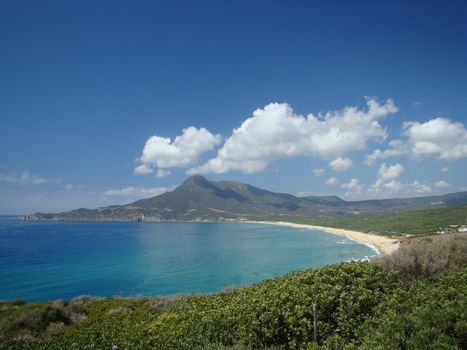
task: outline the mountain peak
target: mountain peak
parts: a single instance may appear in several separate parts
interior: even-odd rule
[[[185,180],[185,182],[190,181],[208,181],[204,176],[197,174],[190,176]]]
[[[193,175],[189,177],[182,183],[181,187],[182,186],[187,185],[203,185],[210,184],[210,181],[201,175]]]
[[[272,192],[239,182],[231,181],[212,181],[200,175],[195,175],[189,177],[175,190],[153,197],[136,201],[127,205],[117,205],[94,209],[82,209],[56,214],[36,214],[27,216],[25,220],[74,220],[119,221],[159,221],[220,220],[302,220],[306,218],[329,217],[356,214],[379,214],[391,212],[416,209],[445,207],[465,203],[467,199],[467,192],[453,194],[434,197],[425,197],[406,199],[372,200],[362,201],[346,201],[334,196],[320,196],[298,197],[288,194]]]

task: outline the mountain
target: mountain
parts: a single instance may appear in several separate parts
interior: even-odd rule
[[[72,211],[53,214],[37,213],[25,216],[25,220],[91,221],[177,221],[208,220],[290,220],[358,214],[378,214],[428,208],[442,208],[467,202],[467,192],[461,192],[447,195],[413,198],[354,201],[345,201],[336,196],[318,196],[298,197],[288,194],[270,192],[250,185],[231,181],[213,182],[199,175],[190,177],[174,190],[151,198],[139,200],[126,205],[114,205],[93,209],[80,208]]]

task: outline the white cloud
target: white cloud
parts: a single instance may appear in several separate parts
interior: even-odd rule
[[[153,171],[153,169],[146,164],[142,164],[136,167],[135,166],[134,173],[137,174],[145,174],[152,173]]]
[[[433,192],[433,186],[440,189],[449,187],[451,185],[441,179],[433,184],[416,180],[407,183],[401,182],[397,180],[405,169],[398,163],[391,166],[387,166],[383,163],[379,168],[377,181],[366,191],[374,197],[392,197],[396,195],[397,197],[404,196],[402,197],[425,195],[429,194]]]
[[[312,172],[314,177],[319,177],[324,175],[325,173],[325,169],[321,168],[317,169],[313,169]]]
[[[451,185],[447,182],[443,180],[438,180],[440,181],[436,181],[435,184],[436,187],[442,189],[450,187]]]
[[[213,134],[204,128],[197,129],[193,126],[183,129],[182,134],[178,136],[173,140],[155,135],[149,138],[146,142],[140,159],[141,165],[137,166],[134,171],[138,174],[149,173],[152,168],[167,169],[165,168],[180,167],[182,168],[191,166],[197,162],[201,154],[214,149],[221,141],[221,136]]]
[[[413,154],[418,157],[431,156],[446,160],[453,160],[462,158],[467,156],[467,131],[462,123],[453,122],[445,118],[436,118],[424,123],[412,122],[404,123],[403,130],[403,134],[407,136],[411,144],[411,149]]]
[[[19,182],[23,184],[31,184],[35,185],[40,184],[47,182],[47,179],[41,177],[37,175],[33,175],[28,172],[29,171],[22,172],[19,178]]]
[[[377,149],[367,157],[367,164],[370,164],[376,160],[394,156],[408,155],[414,158],[421,158],[432,157],[443,160],[455,160],[467,157],[467,131],[462,123],[452,121],[448,119],[439,117],[423,123],[417,122],[404,122],[402,129],[402,134],[406,139],[405,141],[397,140],[390,142],[390,148],[384,151]]]
[[[325,181],[325,184],[335,186],[333,185],[337,185],[339,182],[337,178],[333,177],[330,178]]]
[[[172,173],[168,170],[160,169],[158,169],[155,175],[156,178],[163,178],[168,176]]]
[[[378,173],[378,177],[375,183],[369,188],[368,192],[377,192],[396,193],[400,191],[403,185],[396,180],[405,170],[403,166],[398,163],[391,166],[387,166],[384,162],[380,167]]]
[[[352,159],[339,157],[333,160],[329,163],[330,167],[336,171],[341,172],[345,171],[352,167],[353,163]]]
[[[374,150],[374,152],[366,157],[365,163],[370,166],[377,160],[386,158],[399,156],[403,155],[408,154],[408,149],[407,145],[402,142],[404,141],[398,140],[393,140],[389,142],[390,148],[386,150],[382,151],[378,149]]]
[[[378,172],[379,178],[384,181],[389,181],[399,177],[404,170],[406,169],[398,163],[394,165],[387,167],[385,163],[383,163],[380,167],[379,171]]]
[[[443,172],[448,172],[449,170],[449,168],[447,167],[445,167],[440,170]]]
[[[398,181],[394,180],[392,180],[388,182],[383,184],[382,187],[389,193],[397,193],[402,189],[403,185],[403,184]]]
[[[130,186],[125,188],[119,189],[111,189],[104,192],[104,196],[117,197],[124,197],[136,199],[141,198],[146,198],[156,196],[164,193],[171,190],[173,188],[163,187],[155,187],[151,188],[139,187]]]
[[[348,191],[359,192],[363,189],[363,185],[361,184],[360,183],[358,179],[354,178],[352,178],[349,182],[342,184],[341,187],[348,190]]]
[[[418,194],[424,194],[431,193],[432,191],[432,189],[430,185],[425,183],[421,183],[416,180],[408,184],[408,187]]]
[[[370,98],[367,102],[368,109],[364,111],[354,107],[347,107],[342,110],[321,114],[317,117],[311,114],[306,117],[294,113],[291,107],[285,103],[270,103],[262,109],[258,109],[236,129],[219,150],[217,156],[202,165],[189,170],[188,174],[203,173],[223,173],[236,170],[246,173],[253,173],[263,171],[269,163],[275,160],[302,155],[309,156],[316,156],[329,160],[335,158],[352,151],[364,149],[370,140],[382,141],[388,136],[377,120],[398,111],[391,99],[382,104]]]
[[[48,181],[48,180],[38,175],[31,174],[29,171],[24,171],[19,174],[14,172],[6,173],[0,173],[0,182],[4,182],[12,184],[27,185],[37,185],[42,184]]]

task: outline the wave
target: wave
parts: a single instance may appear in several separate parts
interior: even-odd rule
[[[352,244],[350,245],[357,244],[361,244],[365,245],[374,251],[375,251],[376,254],[375,255],[367,256],[363,259],[367,258],[368,259],[378,257],[382,255],[380,251],[373,245],[369,243],[361,242],[348,237],[346,240],[341,240],[336,242],[339,244]]]

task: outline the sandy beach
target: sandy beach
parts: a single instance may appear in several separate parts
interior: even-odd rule
[[[313,230],[317,230],[322,231],[341,236],[343,236],[361,243],[365,244],[370,245],[377,249],[380,254],[385,255],[390,255],[398,249],[400,245],[400,240],[377,235],[342,229],[319,226],[302,224],[298,224],[285,222],[251,221],[248,222],[254,223],[278,225]]]

